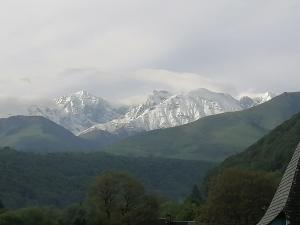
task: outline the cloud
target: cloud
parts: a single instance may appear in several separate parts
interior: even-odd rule
[[[30,78],[26,77],[22,77],[21,79],[20,77],[20,81],[25,82],[23,83],[31,84],[32,83]]]
[[[134,78],[142,82],[147,83],[153,87],[161,87],[168,90],[177,91],[175,92],[182,91],[187,91],[199,88],[205,88],[209,89],[213,91],[226,92],[234,92],[234,87],[229,84],[223,83],[217,81],[198,74],[192,73],[184,73],[165,70],[145,69],[136,72]]]
[[[150,1],[130,0],[89,0],[88,4],[83,0],[30,0],[26,1],[10,0],[2,3],[0,10],[0,25],[2,30],[0,40],[0,97],[14,97],[25,96],[29,98],[45,97],[50,98],[83,88],[106,98],[121,101],[148,93],[155,89],[186,90],[190,88],[203,87],[228,92],[234,95],[251,90],[258,92],[269,90],[274,92],[297,91],[300,85],[299,67],[300,53],[299,37],[300,33],[298,26],[300,22],[300,2],[296,0],[268,0],[264,1],[218,0],[213,1],[195,0],[186,1],[178,0],[154,0]]]
[[[7,117],[15,115],[28,115],[28,110],[29,106],[34,105],[46,106],[50,107],[54,104],[52,100],[44,98],[38,98],[38,97],[31,99],[33,98],[19,97],[18,98],[12,97],[0,97],[0,103],[1,107],[0,114],[0,118]]]

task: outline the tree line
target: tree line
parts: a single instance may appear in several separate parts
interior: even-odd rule
[[[6,209],[4,204],[0,200],[0,224],[3,225],[150,225],[157,224],[158,218],[170,215],[173,220],[196,220],[199,225],[214,225],[218,224],[227,225],[255,225],[263,215],[271,200],[278,184],[279,178],[278,174],[262,172],[245,171],[231,168],[225,170],[214,178],[210,180],[208,191],[206,197],[200,192],[199,188],[195,185],[189,196],[183,202],[176,202],[168,200],[162,197],[155,196],[147,193],[143,185],[135,178],[126,173],[113,171],[106,172],[97,177],[87,192],[86,199],[82,202],[60,209],[52,207],[33,207],[14,210]]]

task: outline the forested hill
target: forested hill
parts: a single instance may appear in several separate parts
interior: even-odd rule
[[[242,151],[265,135],[277,126],[300,111],[300,92],[294,93],[285,93],[275,98],[270,101],[255,107],[243,111],[220,114],[203,118],[193,123],[178,127],[152,131],[129,138],[115,145],[110,146],[106,148],[107,152],[121,155],[140,156],[156,156],[168,158],[220,161],[231,155]]]
[[[0,150],[0,198],[6,207],[22,207],[36,205],[47,205],[64,206],[84,200],[87,189],[96,176],[107,170],[115,170],[126,171],[133,175],[143,182],[149,192],[160,194],[176,199],[181,199],[186,197],[190,192],[194,184],[200,183],[206,172],[214,166],[212,163],[195,161],[174,160],[154,158],[130,158],[118,156],[111,156],[104,153],[92,153],[88,154],[80,153],[67,153],[42,155],[33,153],[19,152],[6,148]]]
[[[300,141],[300,113],[292,117],[290,120],[289,120],[277,127],[267,135],[251,146],[245,151],[241,153],[234,156],[230,157],[223,162],[215,171],[219,171],[231,167],[237,167],[245,169],[258,170],[270,171],[283,173],[293,154],[296,148]]]
[[[37,116],[14,116],[7,118],[0,118],[0,147],[9,146],[21,151],[29,151],[43,153],[51,152],[72,151],[84,151],[92,149],[92,144],[76,136],[69,131],[55,123],[43,117]]]

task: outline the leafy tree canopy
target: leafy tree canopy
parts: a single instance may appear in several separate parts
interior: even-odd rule
[[[199,224],[216,225],[214,224],[230,225],[234,224],[245,225],[255,225],[265,212],[276,190],[278,183],[278,175],[273,173],[246,171],[231,168],[223,171],[211,181],[210,189],[206,203],[200,208],[198,219]]]
[[[121,225],[125,224],[130,225],[139,225],[148,224],[155,221],[158,217],[158,202],[153,198],[146,195],[143,185],[134,178],[127,174],[116,172],[108,172],[96,178],[96,181],[92,187],[88,197],[89,211],[90,216],[87,218],[93,218],[90,224],[117,225]]]
[[[3,203],[0,198],[0,210],[5,208]]]

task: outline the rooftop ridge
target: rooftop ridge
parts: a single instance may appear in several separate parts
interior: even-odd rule
[[[274,196],[268,209],[263,217],[257,225],[268,225],[278,217],[282,215],[291,222],[290,225],[300,224],[300,210],[299,212],[300,206],[300,175],[299,171],[300,163],[300,143],[296,149],[289,164],[288,165],[277,190]]]

